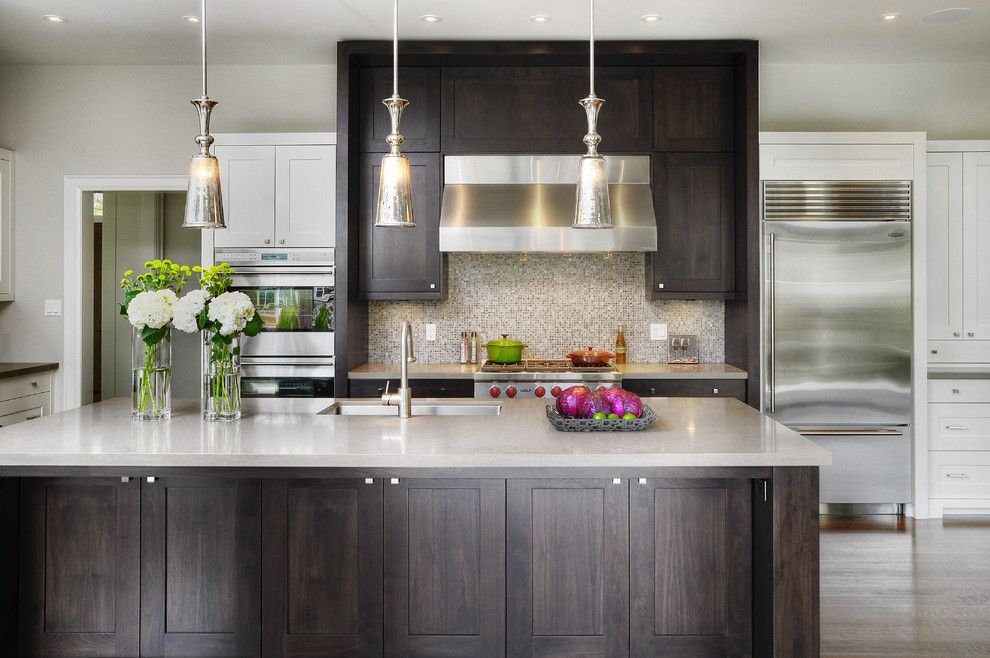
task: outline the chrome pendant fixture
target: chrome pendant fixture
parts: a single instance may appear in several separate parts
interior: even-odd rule
[[[387,107],[391,118],[391,133],[385,138],[391,149],[382,159],[375,227],[388,227],[415,228],[413,211],[411,184],[411,168],[408,158],[400,152],[400,147],[405,140],[399,131],[402,110],[410,103],[398,95],[398,0],[394,0],[393,23],[393,95],[383,100],[383,104]]]
[[[194,141],[201,147],[199,153],[193,156],[190,163],[189,178],[183,224],[183,228],[208,229],[225,229],[221,190],[219,161],[209,152],[214,139],[209,133],[210,112],[219,103],[209,98],[207,94],[206,0],[201,0],[200,26],[201,30],[202,86],[202,96],[191,101],[199,113],[200,133]]]
[[[594,0],[590,0],[590,88],[588,97],[578,101],[587,114],[588,133],[582,139],[588,150],[580,159],[576,189],[576,204],[574,221],[571,228],[586,229],[610,229],[614,227],[612,221],[608,185],[608,174],[605,160],[598,152],[597,148],[602,139],[597,132],[597,120],[599,112],[605,101],[595,95],[594,86]]]

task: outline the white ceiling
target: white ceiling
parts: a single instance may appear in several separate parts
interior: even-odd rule
[[[763,61],[955,62],[975,60],[990,61],[990,0],[598,0],[597,32],[601,39],[662,39],[759,38]],[[103,64],[176,64],[198,62],[198,27],[180,21],[183,15],[200,13],[198,0],[0,0],[0,63]],[[387,0],[208,0],[211,59],[212,63],[329,63],[335,61],[335,43],[342,39],[386,39],[391,37],[391,2]],[[400,5],[400,34],[409,39],[584,39],[587,33],[587,4],[580,0],[401,0]],[[975,11],[966,21],[927,24],[922,17],[935,10],[966,5]],[[430,13],[442,16],[442,22],[429,25],[418,20],[418,16]],[[58,14],[69,18],[66,24],[44,22],[42,14]],[[553,19],[545,24],[530,23],[528,16],[548,13]],[[664,17],[656,24],[643,23],[639,17],[653,12]],[[884,22],[877,17],[890,11],[902,14],[896,21]]]

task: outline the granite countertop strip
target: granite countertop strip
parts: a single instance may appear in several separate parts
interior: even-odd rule
[[[401,468],[702,467],[818,466],[831,464],[830,452],[737,400],[725,398],[648,398],[661,419],[643,432],[564,433],[553,429],[545,417],[545,401],[517,400],[501,405],[500,416],[416,416],[402,421],[396,417],[318,415],[310,413],[262,413],[246,415],[238,422],[206,422],[200,417],[198,401],[177,401],[170,421],[141,423],[130,419],[130,399],[118,398],[0,429],[0,467],[104,467],[300,467],[391,469]],[[441,400],[443,404],[480,404],[473,399]]]
[[[0,379],[41,372],[53,370],[57,370],[60,365],[56,362],[45,363],[41,362],[35,363],[0,363]]]
[[[724,363],[687,364],[633,363],[617,366],[625,379],[747,379],[746,371]],[[479,366],[475,364],[446,364],[412,363],[409,369],[409,376],[413,379],[470,379]],[[368,363],[348,372],[350,379],[374,379],[397,378],[399,374],[399,364]]]

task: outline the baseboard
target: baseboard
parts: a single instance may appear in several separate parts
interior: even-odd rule
[[[944,516],[967,515],[990,515],[990,499],[929,499],[929,518],[943,518]]]

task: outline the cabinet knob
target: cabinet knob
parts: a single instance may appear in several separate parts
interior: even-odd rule
[[[717,388],[713,388],[713,394],[718,395],[719,393],[719,389]]]
[[[975,336],[975,332],[971,331],[968,331],[967,334],[968,337],[973,337]]]
[[[938,354],[938,350],[936,349],[931,349],[930,352],[932,354]]]
[[[430,289],[434,289],[436,288],[436,284],[435,283],[431,283],[430,285]]]
[[[279,244],[285,244],[285,239],[283,238],[278,240]]]
[[[664,284],[663,283],[660,283],[656,285],[658,289],[662,289],[664,288]]]
[[[36,388],[38,387],[38,382],[36,381],[31,381],[30,383],[31,387]]]
[[[265,239],[264,240],[264,244],[270,244],[271,242],[271,240],[267,238]]]
[[[956,331],[954,333],[953,331],[953,336],[956,337],[960,337],[960,332]]]
[[[958,388],[955,388],[951,389],[952,394],[956,394],[957,396],[960,392],[960,389]]]

